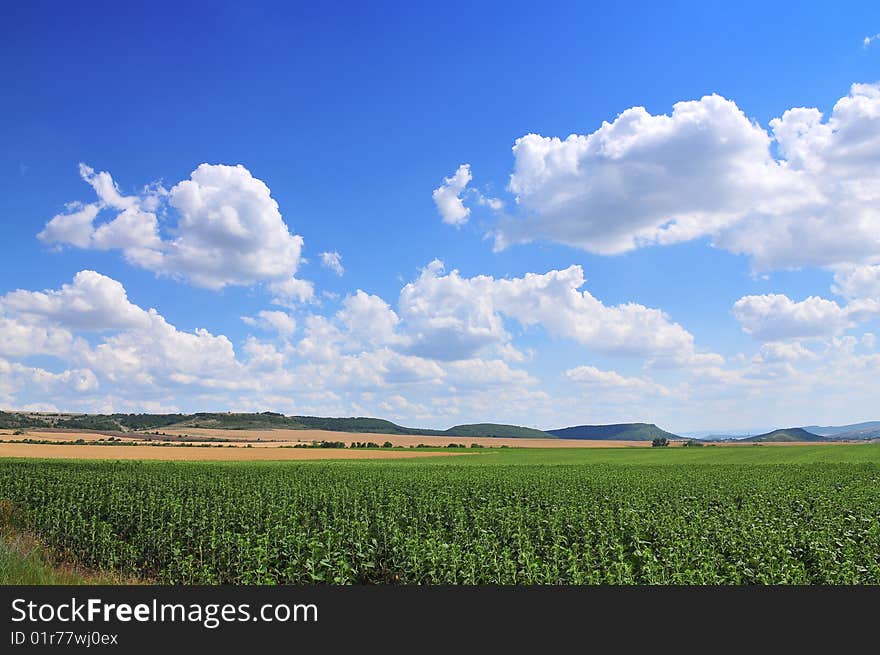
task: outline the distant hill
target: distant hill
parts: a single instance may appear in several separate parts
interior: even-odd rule
[[[170,426],[233,429],[288,428],[304,428],[298,421],[279,414],[271,413],[256,414],[234,413],[158,414],[85,414],[51,413],[0,412],[0,428],[38,428],[42,427],[87,430],[120,431],[151,430]]]
[[[292,416],[291,420],[297,422],[301,428],[345,432],[370,433],[406,435],[445,436],[447,432],[436,430],[404,427],[387,420],[367,417],[331,418],[304,416]]]
[[[663,430],[653,424],[645,423],[627,423],[625,424],[595,425],[584,425],[551,430],[546,431],[550,434],[560,438],[570,439],[650,441],[656,438],[677,439],[681,437]]]
[[[864,429],[839,433],[827,438],[835,440],[847,441],[880,439],[880,428],[876,428],[874,429]]]
[[[124,429],[120,422],[107,415],[97,415],[50,413],[13,412],[0,411],[0,428],[58,428],[120,431]]]
[[[880,420],[839,426],[806,426],[802,429],[821,436],[831,437],[835,439],[863,439],[880,438]]]
[[[746,438],[739,440],[745,442],[806,442],[813,441],[820,442],[829,440],[825,437],[809,432],[802,428],[787,428],[785,429],[778,429],[767,433]]]
[[[485,423],[479,424],[471,424],[454,426],[445,431],[445,434],[452,436],[475,437],[525,438],[535,438],[554,439],[559,438],[552,434],[535,429],[512,425]]]
[[[732,440],[772,431],[776,426],[766,426],[761,428],[741,429],[720,429],[700,431],[689,431],[681,432],[680,436],[687,438],[694,438],[702,440]]]
[[[203,412],[191,414],[83,414],[8,412],[0,411],[0,428],[9,429],[36,428],[53,428],[125,432],[157,430],[163,428],[200,428],[238,430],[283,429],[307,429],[359,433],[400,435],[529,438],[555,438],[548,433],[525,427],[489,423],[481,424],[459,425],[447,430],[439,430],[405,427],[383,419],[367,417],[353,417],[339,418],[304,416],[286,416],[275,412],[252,413],[217,413]]]
[[[303,429],[304,427],[297,417],[289,417],[272,412],[262,413],[199,413],[188,415],[139,415],[123,420],[127,428],[134,429],[149,429],[153,427],[150,423],[162,423],[154,427],[197,428],[207,428],[236,430],[255,429]]]

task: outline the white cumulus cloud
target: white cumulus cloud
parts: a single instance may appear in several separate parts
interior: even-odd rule
[[[868,298],[880,301],[880,265],[863,265],[857,266],[844,267],[835,271],[833,288],[834,292],[846,298]]]
[[[541,326],[552,336],[570,339],[596,352],[688,359],[696,355],[693,336],[678,324],[671,321],[663,311],[634,303],[608,306],[581,288],[586,284],[583,269],[576,265],[563,270],[552,270],[546,273],[530,273],[518,278],[496,279],[490,276],[462,277],[456,269],[446,275],[443,263],[437,259],[423,269],[418,279],[406,285],[400,293],[399,309],[412,339],[412,352],[440,359],[465,359],[490,346],[504,347],[511,339],[503,319],[512,319],[524,327]]]
[[[816,353],[797,341],[789,341],[787,342],[768,342],[761,345],[760,351],[755,361],[765,363],[788,362],[797,362],[807,360],[813,360],[819,358]]]
[[[275,304],[292,307],[298,304],[308,303],[314,299],[314,284],[310,281],[291,277],[283,280],[271,283],[269,286],[270,291],[274,294],[272,301]]]
[[[0,297],[0,307],[30,317],[42,317],[72,329],[89,330],[106,330],[142,327],[148,324],[150,320],[147,312],[129,301],[125,289],[118,281],[91,270],[77,272],[71,284],[65,284],[58,290],[47,290],[40,292],[17,290]]]
[[[167,191],[156,185],[135,196],[123,196],[108,172],[97,173],[83,163],[80,167],[81,175],[95,190],[100,202],[84,205],[73,205],[70,212],[53,217],[38,236],[45,243],[67,244],[83,248],[123,250],[127,261],[159,274],[182,278],[198,286],[215,289],[230,285],[251,285],[267,281],[281,289],[293,279],[301,262],[302,236],[291,234],[267,185],[242,166],[201,164],[190,176]],[[178,219],[166,227],[170,237],[163,238],[156,212],[160,208],[170,210]],[[103,211],[115,212],[114,218],[96,225],[95,221]]]
[[[666,244],[706,237],[717,246],[749,257],[755,270],[880,263],[880,84],[853,84],[848,94],[837,101],[827,118],[815,108],[793,108],[769,123],[769,131],[750,119],[733,101],[716,95],[675,104],[670,115],[652,115],[640,106],[628,109],[590,134],[573,134],[564,139],[529,133],[514,144],[514,168],[508,188],[516,197],[517,215],[504,217],[495,229],[495,248],[502,249],[518,243],[542,240],[556,241],[596,253],[615,254],[652,244]]]
[[[341,262],[342,256],[336,251],[320,253],[321,265],[337,274],[338,276],[342,276],[344,273],[344,268]]]
[[[763,341],[775,341],[802,338],[826,338],[835,336],[880,312],[880,303],[872,301],[858,301],[842,306],[834,301],[815,296],[811,296],[802,301],[794,301],[784,294],[746,295],[733,305],[733,313],[745,332]]]
[[[402,339],[396,332],[401,319],[386,302],[378,296],[365,293],[360,289],[355,294],[347,297],[342,301],[342,307],[336,316],[339,322],[344,325],[348,335],[359,343],[375,346],[380,346],[400,343]]]
[[[49,324],[40,320],[28,320],[24,317],[5,316],[0,313],[0,356],[6,356],[18,358],[25,358],[35,355],[46,355],[63,358],[67,357],[76,350],[85,350],[88,346],[83,340],[74,336],[72,332],[64,328]]]
[[[444,223],[458,226],[466,223],[470,214],[470,209],[463,204],[462,196],[472,178],[469,164],[462,164],[451,177],[444,178],[443,184],[434,190],[432,195],[436,206]]]
[[[297,324],[295,319],[288,313],[280,311],[272,311],[264,310],[259,312],[256,317],[248,316],[243,316],[242,321],[247,325],[277,332],[282,335],[289,335],[295,332]]]
[[[592,366],[580,366],[563,372],[566,378],[580,385],[601,390],[613,389],[618,390],[627,390],[641,393],[661,395],[668,395],[669,391],[662,386],[648,379],[636,377],[626,377],[615,371],[602,370]]]

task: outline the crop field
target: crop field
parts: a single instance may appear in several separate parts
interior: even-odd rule
[[[176,429],[172,427],[162,429],[165,434],[198,438],[249,439],[260,439],[271,442],[340,441],[348,445],[356,441],[390,442],[397,447],[409,447],[421,444],[433,447],[445,447],[451,443],[469,445],[475,443],[485,447],[498,447],[503,446],[521,448],[572,448],[651,447],[650,441],[549,439],[486,437],[405,435],[378,433],[341,432],[322,430],[287,430],[283,429],[263,430],[238,430],[195,428]]]
[[[429,450],[382,450],[308,449],[290,448],[219,446],[202,445],[192,446],[168,445],[164,447],[147,445],[79,445],[0,443],[0,457],[46,459],[44,458],[82,460],[125,460],[210,461],[284,461],[366,459],[405,459],[440,456],[467,456],[469,452],[457,451],[433,452]]]
[[[287,430],[283,429],[241,430],[194,428],[178,429],[171,427],[158,432],[102,432],[66,429],[48,429],[0,430],[0,457],[14,457],[106,459],[106,451],[59,446],[91,444],[116,447],[111,459],[217,460],[221,461],[285,459],[347,459],[351,457],[335,448],[313,452],[282,450],[278,449],[324,442],[342,443],[348,448],[357,443],[390,444],[392,448],[445,448],[452,444],[466,447],[505,448],[651,448],[651,441],[551,439],[409,435],[345,432],[321,430]],[[121,449],[120,445],[178,445],[182,443],[198,446],[221,446],[231,448],[265,448],[274,450],[274,455],[240,451],[236,454],[214,450],[212,454],[191,450],[159,450],[147,454],[141,449]],[[372,456],[375,458],[403,458],[422,455],[402,455],[398,452]],[[683,442],[673,442],[671,447],[678,447]]]
[[[827,447],[662,449],[508,450],[482,451],[466,457],[373,461],[192,463],[176,462],[0,460],[0,499],[15,509],[22,527],[68,561],[123,577],[139,577],[174,584],[313,584],[880,584],[880,447],[873,445]]]

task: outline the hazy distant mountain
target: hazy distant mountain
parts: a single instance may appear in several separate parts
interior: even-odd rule
[[[740,440],[751,435],[749,434],[732,434],[728,433],[726,434],[707,434],[703,436],[697,436],[693,438],[703,441],[719,441]]]
[[[880,439],[880,421],[869,421],[860,423],[836,426],[824,426],[810,425],[799,428],[813,435],[826,437],[830,440],[859,440]],[[682,433],[684,437],[691,437],[706,441],[724,441],[743,440],[747,437],[753,440],[752,437],[763,437],[778,430],[774,428],[767,428],[763,430],[726,430],[704,431],[690,431]]]
[[[814,441],[819,442],[828,440],[827,438],[810,432],[802,428],[786,428],[784,429],[779,429],[763,434],[745,438],[740,440],[747,442],[807,442]]]
[[[830,437],[837,439],[861,439],[880,438],[880,420],[839,426],[805,426],[803,429],[818,435]]]
[[[624,424],[594,425],[584,425],[550,430],[546,430],[549,434],[566,439],[651,441],[656,438],[680,439],[681,437],[663,430],[653,424],[645,423],[628,423]]]
[[[772,425],[763,427],[748,429],[721,429],[698,431],[684,431],[679,434],[684,437],[693,438],[704,440],[721,440],[738,439],[768,432],[770,432],[775,429]]]

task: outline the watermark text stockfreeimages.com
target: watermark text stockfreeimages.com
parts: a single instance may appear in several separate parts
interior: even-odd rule
[[[69,601],[57,602],[37,602],[22,598],[12,600],[12,622],[45,623],[128,623],[132,622],[149,623],[188,623],[199,624],[208,629],[214,629],[225,623],[255,622],[274,623],[301,622],[318,623],[318,607],[311,603],[273,603],[260,605],[255,607],[248,603],[237,604],[205,603],[165,603],[154,599],[150,602],[140,603],[108,603],[99,598],[89,598],[82,600],[73,597]]]

